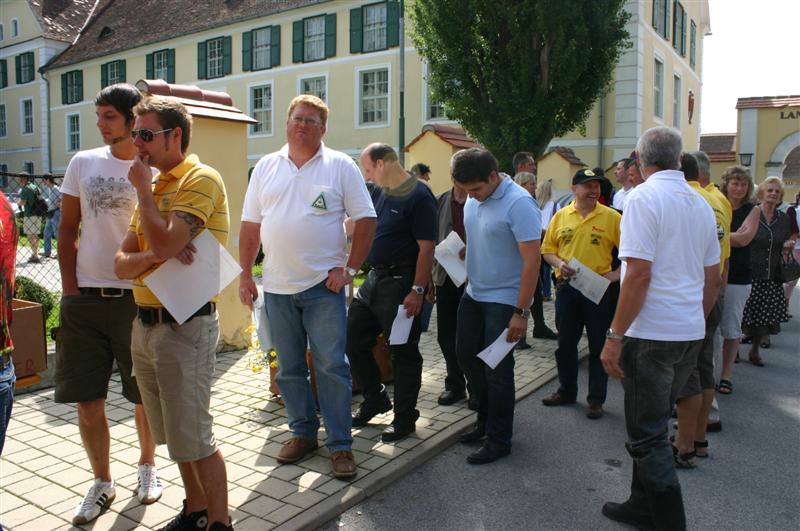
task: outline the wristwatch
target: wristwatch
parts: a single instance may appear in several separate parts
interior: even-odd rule
[[[624,336],[616,333],[610,328],[609,328],[606,333],[606,338],[608,339],[612,339],[620,341],[624,338]]]
[[[421,286],[415,285],[412,286],[412,291],[420,295],[423,295],[425,291],[425,288]]]
[[[353,278],[357,275],[358,271],[355,269],[351,267],[346,266],[345,265],[344,270],[347,274]]]
[[[530,315],[530,309],[528,308],[523,308],[515,307],[514,309],[514,313],[520,316],[524,319],[528,319]]]

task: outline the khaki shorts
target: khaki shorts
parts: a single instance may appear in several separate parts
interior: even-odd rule
[[[181,325],[175,323],[146,325],[137,317],[133,324],[131,351],[134,370],[151,432],[156,444],[167,444],[169,457],[176,462],[193,462],[212,455],[217,449],[213,430],[213,418],[210,412],[210,400],[219,331],[218,316],[214,315],[195,317]]]
[[[29,217],[23,217],[23,228],[25,235],[29,237],[32,236],[37,237],[41,231],[42,225],[42,218],[38,216],[33,216]]]
[[[723,312],[724,298],[722,294],[717,299],[706,320],[706,333],[705,337],[702,341],[702,346],[698,356],[696,365],[689,377],[684,387],[678,395],[678,399],[687,398],[701,393],[705,390],[710,390],[715,388],[716,381],[714,375],[714,336],[719,325]]]

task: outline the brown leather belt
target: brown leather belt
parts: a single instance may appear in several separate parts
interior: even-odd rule
[[[164,308],[152,308],[138,307],[137,314],[142,323],[147,325],[169,323],[176,323],[175,318]],[[200,309],[187,319],[187,322],[195,317],[210,315],[216,311],[216,304],[212,302],[204,304]]]

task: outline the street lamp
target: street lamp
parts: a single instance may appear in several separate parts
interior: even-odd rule
[[[740,164],[743,166],[748,167],[751,165],[752,161],[753,154],[751,153],[741,153],[739,154]]]

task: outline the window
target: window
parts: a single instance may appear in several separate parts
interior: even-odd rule
[[[656,117],[663,118],[663,94],[664,72],[664,63],[658,59],[655,59],[654,68],[654,89],[653,98],[654,114]]]
[[[350,10],[350,53],[368,52],[385,49],[399,44],[399,20],[400,16],[399,1],[388,1],[362,6]]]
[[[80,150],[80,118],[79,114],[71,114],[66,116],[67,124],[67,153],[73,153]]]
[[[16,80],[17,84],[22,84],[30,82],[34,80],[35,71],[34,58],[34,52],[28,52],[15,56]]]
[[[7,188],[9,183],[8,175],[5,175],[8,171],[8,163],[0,163],[0,171],[3,175],[0,175],[0,188]]]
[[[34,175],[34,165],[33,161],[25,161],[23,164],[23,170],[29,174],[30,175]]]
[[[265,29],[254,30],[252,34],[253,60],[253,70],[258,70],[268,68],[271,66],[271,53],[270,49],[271,43],[271,28],[263,28]]]
[[[684,7],[679,2],[675,1],[673,5],[673,18],[672,25],[673,33],[672,40],[673,46],[680,55],[685,57],[686,53],[686,30],[685,26],[686,22],[686,15]]]
[[[3,24],[0,23],[0,41],[4,40],[4,28]]]
[[[694,21],[692,19],[690,26],[690,65],[693,70],[696,64],[696,47],[697,31],[697,27]]]
[[[325,101],[327,101],[326,96],[327,80],[325,76],[319,76],[302,79],[300,81],[300,94],[311,94],[316,96]]]
[[[8,86],[8,82],[7,61],[4,59],[0,59],[0,88],[4,88]]]
[[[171,83],[175,82],[175,49],[164,49],[146,55],[146,75],[147,79],[161,79]]]
[[[101,86],[106,87],[114,84],[126,82],[126,60],[118,60],[107,63],[101,65]]]
[[[336,56],[336,14],[327,14],[296,21],[293,23],[292,46],[292,59],[295,63],[316,61]]]
[[[18,19],[12,19],[11,24],[11,38],[15,38],[19,36],[19,23]]]
[[[670,35],[670,24],[671,20],[670,15],[670,5],[673,0],[653,0],[653,16],[652,25],[657,33],[666,39],[669,39]]]
[[[428,83],[428,66],[426,62],[425,67],[425,120],[427,121],[446,120],[447,118],[442,102],[436,99],[433,94],[430,86]]]
[[[218,78],[231,73],[232,66],[231,55],[231,36],[226,36],[208,40],[204,42],[198,43],[198,79],[209,79]]]
[[[21,101],[21,114],[22,118],[21,123],[21,133],[24,135],[34,134],[34,128],[33,105],[33,99],[26,99]]]
[[[359,72],[359,125],[381,125],[388,124],[389,102],[389,73],[387,68],[368,70]]]
[[[6,104],[0,104],[0,138],[7,136],[7,131],[6,110]]]
[[[251,134],[256,134],[271,135],[273,130],[272,127],[272,85],[263,85],[251,87],[250,93],[251,115],[258,123],[251,125]]]
[[[681,84],[681,78],[675,74],[674,78],[673,89],[673,127],[680,128],[681,122],[680,118],[681,114],[681,93],[682,89]]]
[[[83,98],[82,70],[75,70],[61,74],[62,104],[71,104],[81,102]]]
[[[242,46],[242,67],[244,71],[251,71],[266,69],[280,64],[280,26],[276,25],[257,29],[243,33]]]

